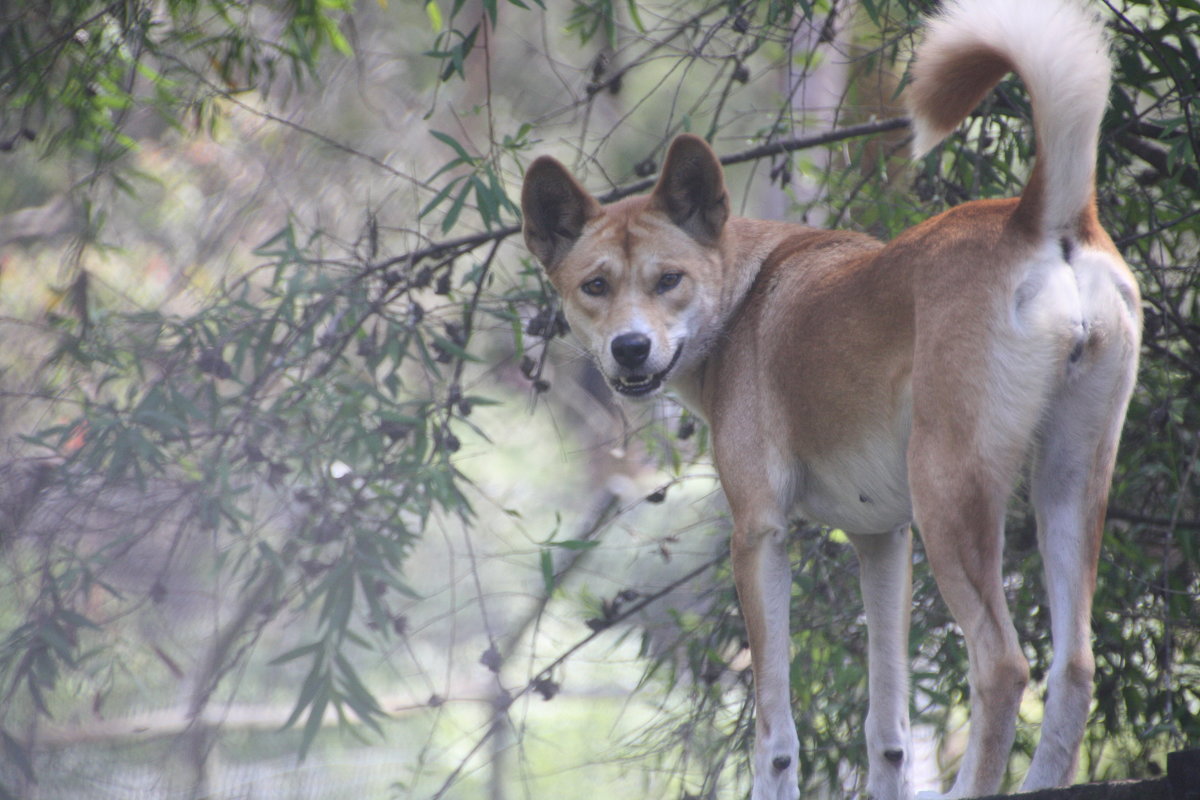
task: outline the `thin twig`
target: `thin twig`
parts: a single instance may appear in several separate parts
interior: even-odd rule
[[[511,695],[509,705],[530,692],[536,690],[538,682],[613,626],[628,619],[681,586],[719,564],[727,558],[727,553],[722,552],[658,591],[646,596],[613,616],[606,627],[594,631],[567,649],[540,671],[523,687]],[[430,800],[440,800],[457,780],[471,759],[491,737],[496,730],[495,719],[489,721],[481,737],[463,758],[435,793],[430,796]],[[495,710],[496,715],[504,714],[507,708]]]
[[[726,166],[744,163],[782,154],[861,137],[898,130],[909,126],[910,122],[905,116],[845,127],[817,134],[776,141],[720,157],[720,163]],[[522,228],[516,224],[438,242],[427,247],[402,254],[372,265],[371,270],[381,270],[400,264],[411,264],[455,250],[469,250],[488,243],[505,239],[519,232]],[[654,187],[657,178],[649,177],[614,189],[597,198],[603,203],[610,203]]]

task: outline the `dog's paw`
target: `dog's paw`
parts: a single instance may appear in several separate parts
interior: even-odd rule
[[[874,775],[868,783],[865,795],[868,800],[915,800],[913,790],[906,773],[887,775]]]
[[[915,800],[946,800],[948,795],[938,792],[930,790],[923,790],[916,793]]]
[[[761,778],[755,778],[751,796],[751,800],[800,800],[800,790],[796,781],[781,781],[771,776],[765,776]]]
[[[755,757],[755,772],[751,800],[798,800],[800,796],[798,781],[797,745],[790,743],[776,748],[762,747]]]

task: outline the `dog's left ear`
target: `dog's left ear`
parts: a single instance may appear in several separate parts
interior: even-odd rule
[[[675,138],[669,150],[663,170],[651,196],[651,203],[666,212],[673,222],[703,244],[713,244],[717,241],[730,214],[730,201],[724,184],[722,167],[711,147],[700,137],[689,134],[681,134]]]

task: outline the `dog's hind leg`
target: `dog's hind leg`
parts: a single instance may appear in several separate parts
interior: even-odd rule
[[[928,559],[942,595],[953,616],[963,630],[969,659],[970,719],[967,749],[949,797],[970,797],[994,794],[1001,784],[1015,732],[1016,713],[1030,673],[1007,607],[1002,581],[1003,529],[1008,483],[977,462],[963,461],[964,439],[935,425],[931,430],[914,426],[909,462],[915,514]]]
[[[911,529],[906,525],[890,534],[850,535],[860,563],[860,581],[868,625],[869,707],[866,724],[869,769],[867,795],[875,800],[906,800],[912,796],[911,741],[909,725],[908,654],[909,626],[912,596],[911,581]]]
[[[1120,431],[1133,382],[1138,339],[1134,314],[1112,307],[1103,324],[1093,323],[1091,328],[1099,333],[1071,360],[1066,383],[1054,397],[1037,446],[1032,477],[1032,498],[1036,514],[1051,616],[1053,655],[1040,739],[1023,787],[1026,791],[1072,783],[1076,774],[1079,749],[1092,700],[1094,664],[1091,642],[1091,609],[1108,494]]]

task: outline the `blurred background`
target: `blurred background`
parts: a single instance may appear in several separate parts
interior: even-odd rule
[[[933,4],[911,0],[429,0],[34,0],[0,5],[0,798],[314,798],[747,797],[752,719],[749,666],[725,551],[729,527],[701,423],[672,401],[619,406],[571,340],[552,293],[519,238],[522,169],[543,152],[558,156],[596,196],[611,200],[649,187],[674,134],[699,133],[725,158],[735,213],[862,230],[885,238],[964,199],[1019,194],[1032,158],[1027,96],[1009,79],[947,143],[917,163],[907,159],[902,89],[919,19]],[[1196,112],[1200,7],[1195,2],[1092,2],[1111,34],[1116,74],[1097,167],[1101,217],[1142,283],[1146,324],[1142,366],[1115,479],[1095,611],[1097,694],[1078,779],[1156,776],[1168,751],[1200,741],[1199,295],[1200,177]],[[792,684],[807,797],[853,797],[864,788],[865,640],[854,559],[841,534],[795,521]],[[966,720],[965,653],[917,547],[912,654],[921,787],[939,788],[956,767]],[[1034,672],[1011,770],[1015,786],[1034,746],[1050,652],[1034,521],[1019,485],[1008,526],[1009,596]]]

